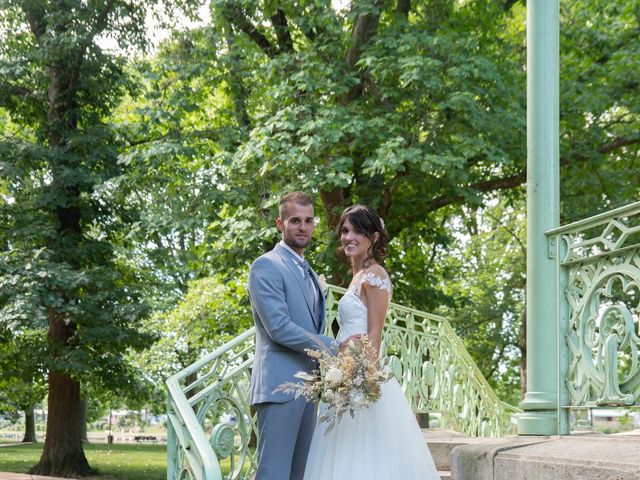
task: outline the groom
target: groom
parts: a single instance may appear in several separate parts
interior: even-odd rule
[[[304,192],[291,192],[281,198],[276,224],[283,237],[274,249],[255,260],[250,269],[248,285],[256,331],[256,347],[251,382],[251,401],[256,410],[259,430],[258,454],[259,464],[255,480],[299,480],[303,478],[308,452],[316,420],[316,407],[302,396],[295,400],[293,395],[274,391],[282,383],[298,380],[293,376],[300,371],[311,372],[316,366],[313,360],[303,351],[308,348],[317,349],[324,345],[333,349],[333,339],[322,334],[324,330],[325,301],[317,276],[303,258],[304,251],[310,241],[315,225],[313,200]]]

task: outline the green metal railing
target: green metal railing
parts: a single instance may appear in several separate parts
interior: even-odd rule
[[[168,379],[168,465],[167,476],[169,480],[184,479],[211,480],[252,478],[257,466],[255,448],[257,433],[256,419],[249,404],[249,386],[254,346],[254,329],[250,329],[204,358]],[[383,349],[390,358],[390,365],[415,413],[439,413],[441,424],[472,436],[500,436],[513,431],[511,415],[519,410],[500,401],[482,375],[446,319],[391,303],[383,335]],[[337,318],[337,302],[345,290],[331,285],[327,292],[327,333],[331,335]]]
[[[640,406],[639,322],[640,304],[640,201],[548,232],[549,254],[557,259],[560,297],[558,307],[560,348],[559,363],[559,406],[561,411],[607,406]],[[561,433],[569,433],[567,414],[562,417]]]

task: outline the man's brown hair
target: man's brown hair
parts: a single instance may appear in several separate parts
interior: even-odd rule
[[[293,203],[304,206],[313,205],[313,201],[311,197],[307,194],[303,192],[299,191],[295,191],[286,194],[281,197],[279,205],[279,217],[284,220],[287,218],[287,203]]]

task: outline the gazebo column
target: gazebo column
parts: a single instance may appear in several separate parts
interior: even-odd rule
[[[527,286],[526,290],[527,354],[527,392],[520,406],[525,411],[518,416],[518,434],[523,435],[546,435],[559,433],[558,418],[558,344],[557,301],[559,293],[557,282],[555,251],[547,242],[545,231],[559,227],[559,0],[528,0],[527,5]]]

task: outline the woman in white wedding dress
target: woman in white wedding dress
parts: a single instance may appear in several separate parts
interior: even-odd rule
[[[355,411],[354,418],[346,413],[338,420],[333,428],[327,431],[328,424],[319,421],[314,433],[305,470],[304,480],[439,480],[439,476],[419,426],[397,380],[393,378],[382,385],[382,395],[376,403]],[[352,281],[347,291],[341,299],[338,308],[340,328],[339,341],[358,334],[367,334],[376,351],[380,349],[383,326],[392,291],[391,283],[388,274],[380,264],[386,254],[386,233],[381,220],[374,210],[365,206],[357,205],[348,208],[343,212],[338,229],[342,250],[351,263]]]

